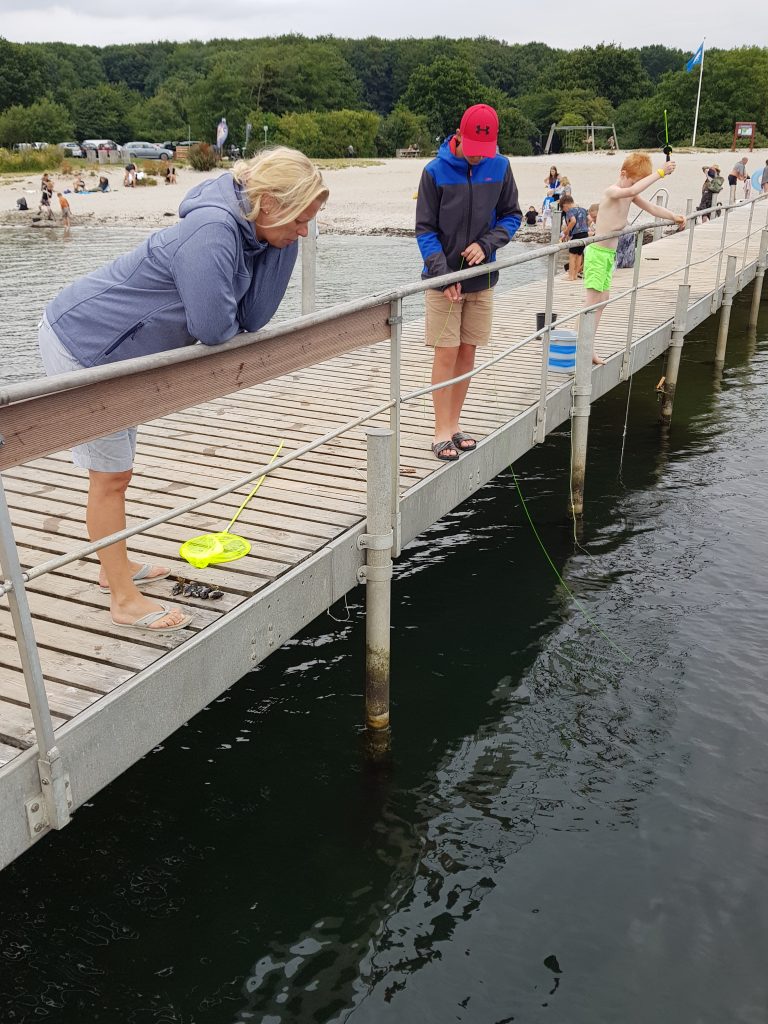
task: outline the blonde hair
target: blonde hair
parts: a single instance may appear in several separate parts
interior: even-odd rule
[[[232,168],[233,178],[241,184],[252,208],[247,215],[247,220],[256,221],[260,213],[264,196],[270,196],[276,201],[280,218],[274,221],[275,227],[289,223],[318,199],[326,202],[329,192],[319,170],[302,152],[286,147],[279,146],[263,150],[249,160],[238,160]]]
[[[635,181],[638,181],[651,173],[652,169],[652,164],[650,156],[646,153],[632,152],[624,161],[621,168],[622,172]]]

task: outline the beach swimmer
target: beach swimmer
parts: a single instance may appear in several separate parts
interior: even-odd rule
[[[428,279],[495,260],[495,251],[508,243],[518,229],[522,218],[517,189],[508,159],[497,152],[498,117],[494,108],[481,103],[465,110],[458,130],[441,145],[437,157],[425,166],[419,185],[416,214],[416,237],[424,263],[422,277]],[[440,289],[425,291],[425,342],[434,349],[432,384],[441,383],[469,372],[474,365],[476,348],[489,342],[493,314],[492,291],[499,273],[489,273]],[[470,381],[466,380],[432,392],[435,420],[432,450],[437,459],[450,462],[476,447],[476,440],[460,430],[460,416]]]
[[[626,225],[629,208],[632,203],[655,217],[673,221],[681,228],[686,224],[684,217],[643,199],[641,193],[664,177],[674,173],[675,161],[668,162],[654,171],[648,154],[634,152],[623,161],[617,182],[606,189],[600,202],[597,214],[595,233],[598,236],[623,230]],[[583,276],[586,293],[585,306],[591,306],[604,302],[608,299],[616,259],[617,237],[588,245],[585,250]],[[602,365],[604,361],[593,353],[593,364]],[[603,306],[596,311],[596,326],[599,322]]]
[[[236,162],[229,173],[197,184],[181,202],[179,223],[153,233],[136,248],[66,287],[46,307],[39,331],[40,352],[46,372],[49,376],[196,344],[216,346],[244,331],[257,331],[270,321],[284,296],[296,260],[299,237],[306,237],[309,225],[329,195],[319,170],[301,152],[280,147],[263,151],[250,160]],[[126,528],[125,493],[131,478],[136,444],[136,429],[132,427],[74,448],[73,463],[89,472],[89,486],[86,519],[89,537],[93,541]],[[141,594],[137,587],[169,575],[170,569],[130,561],[124,541],[100,550],[100,585],[109,595],[113,623],[149,633],[183,629],[191,620],[178,609]]]

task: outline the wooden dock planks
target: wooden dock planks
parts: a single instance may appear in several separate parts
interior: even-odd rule
[[[176,599],[196,616],[191,628],[177,635],[133,634],[110,623],[107,597],[97,589],[98,561],[94,555],[32,582],[29,597],[54,723],[57,727],[120,685],[363,520],[365,503],[365,427],[359,427],[269,476],[236,528],[253,543],[248,558],[198,573],[176,556],[180,543],[193,534],[223,529],[239,502],[233,494],[132,539],[129,547],[134,557],[169,564],[184,577],[216,582],[226,594],[219,603],[183,597]],[[389,399],[389,343],[378,342],[151,422],[140,430],[137,461],[128,501],[129,524],[145,520],[266,463],[281,438],[289,451]],[[64,452],[7,470],[3,477],[23,565],[30,567],[85,541],[84,512],[87,480]],[[535,341],[471,382],[462,427],[481,438],[539,401],[541,344]],[[0,765],[31,744],[34,734],[10,616],[5,604],[0,607]],[[401,490],[403,494],[441,467],[431,456],[431,400],[428,396],[404,404],[401,415]],[[494,355],[535,329],[535,313],[544,308],[544,284],[539,280],[497,296],[492,343],[480,356]],[[638,297],[633,341],[673,316],[681,273],[645,288]],[[401,391],[406,392],[428,386],[432,355],[423,345],[423,322],[417,318],[403,325]],[[641,281],[670,271],[684,262],[688,235],[682,232],[644,249]],[[605,358],[626,347],[628,297],[604,312],[596,343],[597,352]],[[556,278],[554,308],[562,317],[582,303],[583,285]],[[713,290],[718,258],[690,269],[691,302]],[[696,258],[720,250],[721,225],[716,221],[696,228]],[[727,237],[742,266],[747,216],[732,213]],[[612,295],[631,287],[632,270],[616,271]],[[147,594],[168,598],[172,581],[162,581],[147,588]],[[550,372],[548,389],[559,389],[569,378]],[[749,260],[757,255],[759,235],[750,240]],[[407,302],[406,311],[420,308],[421,298]],[[374,422],[388,425],[387,413]]]

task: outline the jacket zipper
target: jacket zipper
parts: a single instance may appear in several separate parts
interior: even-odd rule
[[[468,215],[466,233],[466,241],[465,248],[471,244],[471,240],[470,236],[473,208],[473,197],[472,174],[472,166],[468,165],[467,175],[469,192],[469,198]]]
[[[144,326],[143,322],[139,322],[118,338],[103,354],[102,358],[108,356],[113,352],[125,341],[132,337]]]

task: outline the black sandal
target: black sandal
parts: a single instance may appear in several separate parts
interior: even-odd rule
[[[453,440],[447,440],[431,444],[432,450],[436,458],[441,461],[455,461],[459,459],[460,453],[458,446],[454,444]],[[445,454],[450,448],[456,453],[452,454]]]
[[[468,452],[472,451],[477,447],[477,443],[475,439],[466,433],[460,431],[453,434],[451,439],[456,449],[461,452]],[[464,442],[471,442],[465,445]]]

